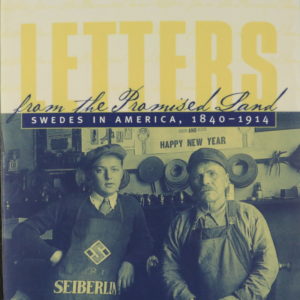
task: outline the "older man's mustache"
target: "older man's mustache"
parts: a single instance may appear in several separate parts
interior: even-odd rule
[[[213,187],[205,186],[206,187],[202,187],[200,191],[202,192],[213,191],[214,191],[214,188]]]

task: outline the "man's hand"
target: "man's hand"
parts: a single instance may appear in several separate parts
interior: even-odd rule
[[[56,250],[50,258],[50,261],[52,265],[53,266],[54,266],[58,263],[59,263],[62,258],[63,254],[64,253],[60,250],[57,250],[57,252]]]
[[[14,295],[10,300],[30,300],[30,299],[26,294],[19,290],[18,289]]]
[[[121,293],[121,291],[126,289],[132,285],[134,281],[134,268],[132,264],[128,262],[124,261],[126,262],[123,262],[119,270],[118,275],[118,280],[117,284],[118,292]]]
[[[151,256],[147,259],[146,268],[148,274],[150,273],[151,269],[157,267],[157,266],[159,263],[159,259],[157,257],[153,255],[154,256]]]
[[[234,296],[230,295],[231,296],[227,296],[219,299],[217,300],[237,300],[239,299]]]

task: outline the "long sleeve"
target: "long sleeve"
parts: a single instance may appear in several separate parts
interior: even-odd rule
[[[166,291],[169,299],[182,300],[190,300],[195,297],[190,291],[186,282],[183,277],[182,273],[181,264],[181,244],[180,239],[183,235],[183,226],[181,220],[181,215],[171,222],[168,233],[163,246],[163,250],[164,254],[163,256],[162,273],[164,284],[166,287]]]
[[[270,291],[272,285],[275,280],[278,273],[278,262],[275,248],[268,226],[264,218],[257,209],[253,208],[254,214],[253,220],[250,225],[250,229],[252,238],[252,247],[254,255],[252,271],[242,285],[240,289],[233,293],[237,298],[245,300],[253,300],[264,299]]]
[[[149,231],[147,225],[143,210],[139,204],[135,202],[134,206],[135,214],[134,213],[133,227],[126,254],[124,260],[129,262],[133,264],[137,264],[145,262],[148,257],[152,254],[153,245],[153,241]]]
[[[56,202],[49,205],[43,210],[38,213],[31,218],[21,223],[17,226],[13,232],[13,241],[18,253],[20,257],[25,258],[29,258],[44,259],[48,260],[51,256],[57,249],[51,246],[44,240],[40,236],[48,230],[56,228],[55,227],[62,218],[63,212],[63,204],[60,202]]]

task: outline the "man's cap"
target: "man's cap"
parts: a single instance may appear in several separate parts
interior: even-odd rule
[[[109,144],[107,145],[101,146],[89,151],[86,155],[84,163],[84,167],[87,168],[91,167],[95,161],[104,155],[114,155],[116,156],[123,161],[123,160],[127,154],[126,150],[118,144]]]
[[[187,167],[188,172],[190,172],[193,167],[202,162],[208,161],[212,161],[217,163],[221,165],[227,172],[228,168],[228,162],[226,156],[220,151],[216,149],[212,148],[201,148],[192,153],[189,159]]]

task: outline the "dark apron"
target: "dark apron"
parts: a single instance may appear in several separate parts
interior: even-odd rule
[[[238,289],[247,277],[251,269],[251,252],[244,237],[242,235],[236,224],[236,219],[238,204],[234,201],[229,201],[226,207],[226,225],[212,228],[203,228],[203,224],[199,224],[199,220],[196,220],[196,211],[195,214],[195,221],[192,228],[187,245],[190,258],[187,264],[187,282],[191,283],[190,289],[201,299],[210,300],[215,300],[229,295]]]
[[[71,242],[71,246],[57,267],[56,266],[55,278],[52,283],[50,299],[61,300],[89,300],[93,299],[108,300],[118,300],[119,296],[117,292],[117,279],[118,271],[123,260],[129,239],[130,233],[130,228],[123,220],[123,212],[120,200],[115,209],[106,216],[99,212],[99,218],[86,218],[82,216],[82,208],[84,203],[79,207],[72,233]]]

